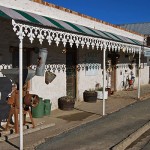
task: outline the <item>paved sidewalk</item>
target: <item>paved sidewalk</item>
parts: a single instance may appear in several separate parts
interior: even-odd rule
[[[144,101],[140,101],[122,109],[116,112],[91,122],[87,124],[81,125],[78,127],[74,129],[68,131],[54,138],[48,138],[46,139],[44,144],[39,145],[36,150],[69,150],[120,150],[124,150],[130,143],[131,145],[130,141],[134,141],[137,137],[146,131],[150,128],[150,124],[149,120],[150,116],[150,108],[149,110],[150,103],[150,99]]]
[[[52,137],[56,136],[66,131],[81,125],[98,119],[102,117],[102,100],[98,100],[96,103],[76,102],[76,104],[75,109],[71,111],[67,111],[57,110],[52,111],[50,116],[46,116],[42,118],[34,119],[36,126],[36,128],[37,132],[32,129],[27,129],[31,131],[27,133],[29,134],[24,135],[24,148],[27,149],[32,149],[39,144],[43,142],[45,138]],[[110,114],[136,102],[137,102],[137,90],[133,90],[135,91],[123,91],[117,92],[106,100],[106,114]],[[8,141],[6,142],[4,141],[0,142],[0,150],[13,150],[18,149],[19,145],[19,137],[16,137],[11,139],[10,140],[11,136],[8,136]],[[150,85],[146,85],[141,87],[141,100],[147,99],[150,95],[149,93],[150,89]]]

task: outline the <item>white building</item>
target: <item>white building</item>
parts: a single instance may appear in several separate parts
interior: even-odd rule
[[[103,72],[104,74],[105,87],[110,87],[112,91],[122,90],[124,88],[122,85],[122,81],[126,81],[126,77],[131,74],[131,70],[128,65],[130,64],[134,65],[132,71],[135,77],[135,86],[138,86],[138,68],[139,53],[143,47],[143,35],[138,34],[121,28],[119,27],[73,11],[44,2],[35,2],[27,0],[7,0],[3,1],[0,1],[0,56],[0,69],[6,69],[14,67],[18,67],[19,59],[18,60],[19,50],[19,43],[23,38],[23,60],[24,66],[32,66],[32,68],[36,68],[37,55],[36,50],[39,48],[47,48],[48,52],[45,69],[55,73],[56,77],[53,82],[49,84],[45,84],[45,78],[41,76],[36,76],[31,79],[30,93],[34,93],[45,99],[50,99],[52,103],[52,110],[57,109],[58,107],[58,98],[62,96],[69,95],[75,97],[77,101],[83,101],[83,93],[85,90],[94,89],[98,82],[103,87]],[[144,85],[149,83],[149,68],[143,59],[141,59],[141,84]],[[103,62],[106,62],[106,71]],[[3,77],[3,75],[0,71],[0,76]],[[13,26],[12,23],[12,18],[13,20]]]

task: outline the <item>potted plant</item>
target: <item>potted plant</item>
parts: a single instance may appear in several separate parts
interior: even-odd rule
[[[108,91],[108,96],[111,96],[112,94],[111,87],[109,87],[107,86],[105,90]]]
[[[75,101],[75,99],[73,97],[69,96],[62,96],[64,97],[60,97],[58,100],[58,108],[62,110],[70,110],[74,109]]]
[[[99,99],[103,99],[103,87],[99,87],[101,88],[98,88],[96,92],[97,92],[97,98]],[[108,97],[108,92],[105,88],[104,97],[104,99],[107,99]]]
[[[97,99],[103,99],[103,87],[101,87],[100,83],[98,83],[95,85],[95,89],[97,93]],[[104,99],[107,99],[108,97],[108,88],[105,88],[104,97]]]
[[[85,90],[83,94],[84,101],[87,102],[96,102],[97,100],[97,92],[95,90],[89,89],[91,90]]]

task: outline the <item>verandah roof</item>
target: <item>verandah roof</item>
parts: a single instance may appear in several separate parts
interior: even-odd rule
[[[65,21],[59,20],[52,18],[44,16],[42,16],[24,11],[8,8],[1,6],[0,7],[0,17],[5,17],[3,18],[18,20],[35,24],[37,24],[54,28],[59,29],[64,31],[68,31],[85,35],[87,35],[91,36],[105,39],[120,42],[127,43],[135,45],[142,45],[143,43],[137,40],[122,36],[112,33],[104,31],[102,31],[98,30],[83,26],[75,24]]]

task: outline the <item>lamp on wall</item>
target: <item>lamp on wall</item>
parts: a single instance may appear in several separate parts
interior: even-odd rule
[[[68,49],[64,48],[63,47],[62,54],[66,54],[67,50]]]
[[[125,54],[126,49],[127,48],[123,47],[121,49]]]

